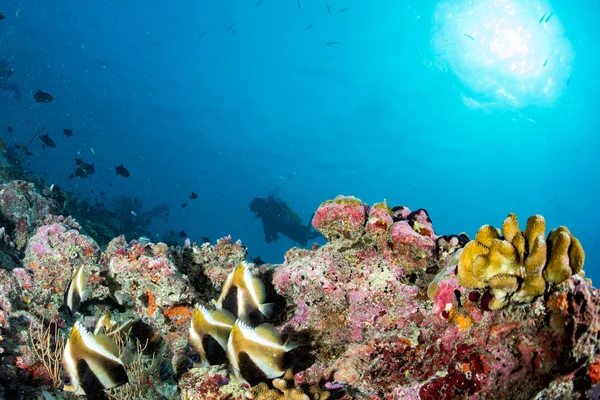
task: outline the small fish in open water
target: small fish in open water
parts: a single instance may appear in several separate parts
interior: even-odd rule
[[[53,96],[48,93],[44,92],[40,90],[37,90],[37,91],[33,96],[35,102],[44,103],[52,102],[54,100]]]

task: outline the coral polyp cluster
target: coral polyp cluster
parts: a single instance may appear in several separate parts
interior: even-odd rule
[[[516,214],[509,214],[500,230],[490,225],[484,225],[478,231],[474,239],[466,244],[458,261],[457,280],[460,285],[469,288],[483,289],[489,287],[493,295],[487,306],[490,310],[496,310],[504,307],[511,301],[519,303],[529,303],[537,296],[544,294],[547,283],[560,284],[583,269],[584,253],[581,244],[565,227],[559,227],[545,237],[546,226],[544,218],[540,215],[533,215],[528,219],[525,230],[521,232]]]
[[[307,388],[303,388],[299,385],[295,384],[294,375],[291,369],[288,369],[282,378],[277,378],[272,381],[272,389],[268,384],[263,382],[251,388],[246,394],[247,399],[260,400],[326,400],[330,398],[330,392],[322,390],[316,386],[310,386]]]

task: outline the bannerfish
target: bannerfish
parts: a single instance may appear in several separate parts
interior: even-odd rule
[[[229,311],[222,309],[210,310],[200,304],[196,304],[189,330],[189,335],[188,344],[190,348],[188,355],[194,366],[195,367],[222,364],[227,361],[226,352],[229,335],[235,323],[236,319]]]
[[[70,129],[65,128],[64,127],[63,132],[67,137],[72,137],[73,135],[73,131]]]
[[[39,137],[44,144],[48,147],[54,148],[56,147],[56,143],[50,138],[48,134],[46,134],[39,136]]]
[[[262,324],[255,328],[250,327],[238,319],[230,332],[227,348],[227,358],[236,376],[245,380],[252,385],[282,376],[289,365],[288,352],[298,346],[292,343],[284,343],[280,335],[274,327],[268,324]]]
[[[546,18],[544,21],[544,23],[550,22],[549,21],[553,15],[555,13],[551,12]]]
[[[33,96],[35,102],[47,103],[53,101],[53,96],[48,93],[44,92],[40,90],[37,90],[37,91]]]
[[[196,199],[198,198],[198,194],[194,192],[192,192],[190,196],[190,199]]]
[[[78,311],[82,303],[86,300],[90,293],[86,286],[86,274],[84,268],[84,263],[77,268],[77,269],[68,284],[64,294],[64,299],[62,309],[67,309],[70,315]]]
[[[119,175],[125,177],[125,178],[130,177],[131,174],[130,173],[126,167],[122,164],[120,165],[115,167],[116,171],[116,175],[119,176]]]
[[[539,24],[540,24],[544,21],[544,17],[545,18],[547,14],[544,14],[539,20]]]
[[[253,276],[250,269],[253,264],[243,261],[228,276],[222,287],[221,293],[215,304],[218,309],[224,308],[232,313],[236,318],[244,320],[248,322],[262,321],[271,314],[273,305],[271,304],[264,304],[266,293],[264,285],[261,279]]]
[[[63,379],[62,390],[80,394],[90,395],[97,394],[105,390],[120,386],[128,382],[128,377],[116,343],[106,335],[102,334],[93,335],[86,330],[78,320],[72,329],[63,353],[63,364],[66,374]]]
[[[129,333],[133,324],[133,319],[127,319],[119,323],[116,322],[112,317],[110,312],[107,312],[97,321],[94,332],[94,335],[103,334],[110,336],[118,335],[124,338],[129,335]]]

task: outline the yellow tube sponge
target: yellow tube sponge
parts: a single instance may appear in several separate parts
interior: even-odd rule
[[[488,280],[493,276],[501,274],[518,275],[520,265],[517,250],[507,241],[498,239],[494,239],[491,244],[489,256],[489,266],[485,272],[485,274],[475,276],[482,280]]]
[[[512,293],[516,291],[519,287],[518,282],[516,277],[511,275],[502,274],[492,277],[488,282],[494,296],[495,301],[490,302],[490,309],[494,309],[491,307],[497,306],[502,307],[508,303],[508,296]]]
[[[511,242],[517,253],[518,259],[520,261],[524,260],[525,256],[525,245],[526,245],[524,236],[520,233],[519,234],[514,236]]]
[[[519,291],[514,294],[511,299],[513,302],[524,303],[530,303],[535,297],[543,295],[545,291],[546,287],[546,282],[543,276],[539,272],[539,274],[526,277],[523,282]]]
[[[478,231],[474,240],[489,248],[491,246],[492,240],[500,238],[500,233],[497,229],[490,225],[483,225]]]
[[[530,216],[527,222],[525,233],[525,237],[527,244],[527,249],[529,253],[531,253],[534,242],[537,237],[541,235],[543,239],[545,235],[546,226],[544,217],[538,214]]]
[[[555,284],[559,284],[565,281],[573,274],[579,273],[583,268],[585,257],[584,251],[579,240],[574,237],[566,227],[562,226],[551,231],[548,237],[548,241],[550,248],[550,258],[544,272],[547,281]]]
[[[504,220],[502,228],[502,232],[504,236],[507,241],[512,243],[514,238],[517,236],[521,236],[521,232],[519,227],[518,220],[515,214],[511,212],[505,220]]]
[[[552,238],[551,242],[550,259],[545,270],[545,277],[548,282],[556,284],[560,284],[566,280],[572,275],[572,271],[569,262],[568,250],[571,243],[570,235],[564,231],[560,231],[554,235],[550,234]]]
[[[458,262],[457,273],[457,281],[460,286],[471,288],[483,288],[487,286],[487,283],[477,279],[473,274],[473,264],[476,258],[480,257],[488,253],[489,249],[477,241],[473,240],[468,243],[463,249]]]
[[[569,249],[569,259],[571,268],[574,275],[582,271],[585,259],[584,251],[582,246],[578,239],[571,235],[571,243]]]
[[[541,233],[534,239],[530,248],[529,253],[526,259],[524,264],[526,276],[536,275],[541,272],[546,264],[547,258],[547,250],[546,241]]]
[[[530,303],[535,297],[543,295],[548,284],[559,284],[582,271],[585,259],[585,254],[580,242],[563,226],[553,229],[546,238],[546,223],[544,217],[538,214],[529,217],[524,231],[520,231],[517,215],[510,213],[503,222],[501,231],[490,225],[484,225],[478,231],[474,239],[465,246],[457,266],[457,281],[461,286],[469,288],[490,288],[493,296],[488,307],[495,310],[502,308],[511,301],[521,303]]]

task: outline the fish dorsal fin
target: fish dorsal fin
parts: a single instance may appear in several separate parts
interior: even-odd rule
[[[82,346],[85,346],[84,341],[82,336],[82,332],[86,332],[84,328],[78,320],[71,330],[71,332],[68,341],[71,346],[76,353]]]
[[[97,322],[94,331],[94,335],[108,331],[112,328],[112,323],[111,316],[110,312],[106,312]]]
[[[213,319],[217,322],[231,327],[235,324],[236,320],[235,316],[230,312],[224,309],[219,309],[221,310],[215,310],[212,315]]]
[[[251,281],[252,283],[252,296],[255,301],[257,305],[261,304],[265,301],[266,295],[265,287],[264,284],[260,278],[254,277],[253,277]]]
[[[111,320],[112,325],[113,325],[109,332],[110,335],[119,334],[128,335],[132,327],[133,323],[133,319],[128,319],[116,325],[115,321]]]
[[[95,334],[94,338],[99,346],[101,346],[104,350],[118,359],[120,355],[118,347],[115,341],[110,338],[110,337],[103,333],[100,333],[96,335]]]
[[[283,345],[283,342],[279,333],[274,326],[266,323],[262,324],[255,328],[254,332],[263,339],[275,345]]]
[[[89,350],[114,361],[121,363],[119,359],[119,351],[116,343],[103,333],[97,335],[93,335],[84,328],[78,320],[75,325],[71,333],[69,340],[73,346],[78,345],[83,346]]]
[[[239,287],[244,287],[244,279],[247,272],[247,267],[246,262],[242,261],[243,262],[239,263],[235,269],[232,274],[231,284],[236,286]]]
[[[207,315],[209,314],[208,310],[203,306],[199,304],[196,304],[194,308],[192,320],[192,324],[193,326],[197,326],[203,324],[205,324],[207,319]]]
[[[213,300],[212,302],[217,308],[221,308],[225,300],[231,289],[235,284],[236,273],[238,270],[239,264],[234,270],[230,272],[226,279],[223,283],[221,288],[221,292],[217,300]]]

